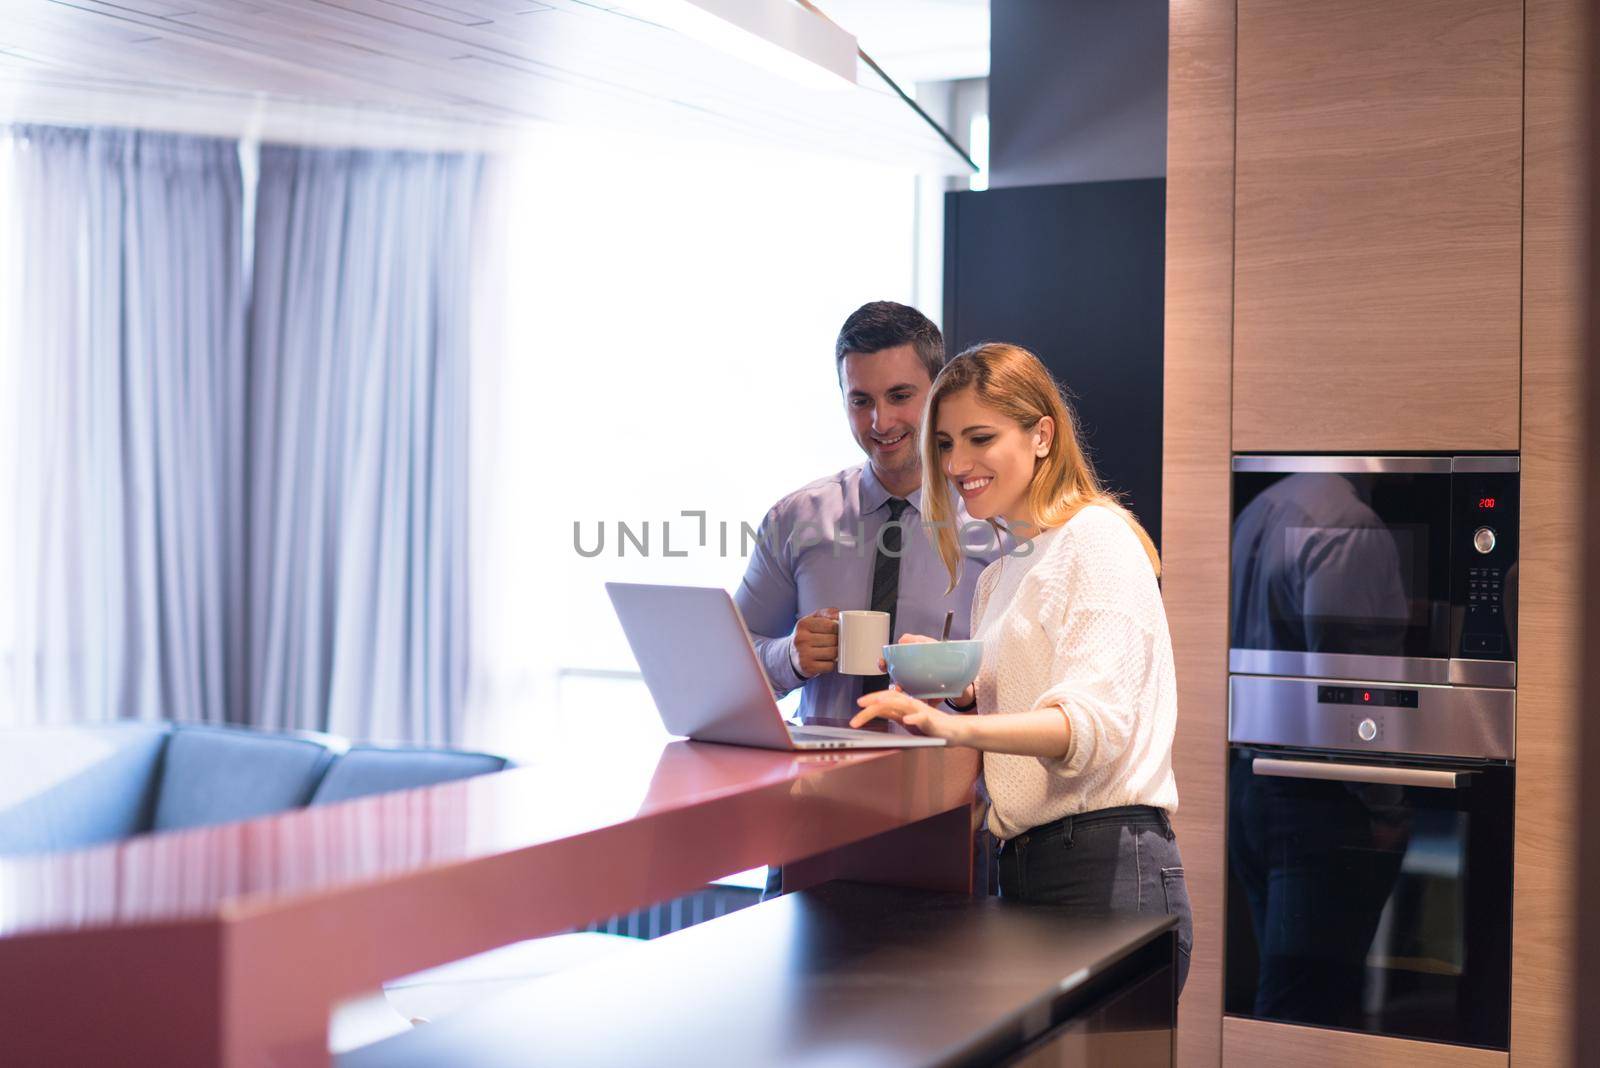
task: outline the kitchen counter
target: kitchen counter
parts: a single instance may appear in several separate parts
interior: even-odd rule
[[[799,754],[677,741],[635,756],[598,751],[551,752],[543,763],[483,777],[228,825],[151,835],[80,852],[0,860],[0,988],[7,991],[6,1057],[20,1063],[325,1064],[329,1006],[396,976],[680,896],[720,876],[766,864],[784,864],[789,885],[799,887],[841,876],[955,891],[968,890],[971,867],[971,803],[979,762],[971,750],[918,749]]]

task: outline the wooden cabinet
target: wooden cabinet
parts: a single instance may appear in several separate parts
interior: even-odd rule
[[[1279,1068],[1284,1065],[1294,1065],[1298,1068],[1345,1068],[1354,1064],[1367,1068],[1508,1068],[1509,1058],[1506,1052],[1450,1044],[1418,1042],[1322,1028],[1302,1027],[1226,1016],[1223,1025],[1223,1063],[1229,1068]]]
[[[1238,0],[1233,448],[1246,451],[1516,450],[1519,436],[1523,7],[1520,0]]]
[[[1572,1063],[1579,953],[1583,945],[1576,850],[1572,846],[1594,831],[1580,812],[1585,769],[1580,743],[1585,717],[1594,714],[1583,703],[1580,675],[1594,648],[1584,642],[1583,610],[1600,592],[1593,574],[1582,583],[1582,548],[1593,536],[1584,525],[1585,459],[1594,457],[1585,440],[1585,328],[1592,283],[1587,283],[1590,135],[1584,116],[1594,74],[1586,50],[1592,6],[1585,0],[1528,0],[1527,13],[1526,172],[1524,190],[1523,344],[1523,419],[1520,547],[1515,887],[1514,891],[1511,1044],[1515,1068],[1559,1068]],[[1595,1025],[1591,1015],[1580,1024],[1588,1048]]]

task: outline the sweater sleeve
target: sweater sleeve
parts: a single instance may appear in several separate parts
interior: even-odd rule
[[[1042,578],[1040,621],[1053,638],[1048,688],[1037,699],[1034,708],[1060,707],[1069,721],[1071,736],[1067,753],[1062,758],[1041,760],[1053,773],[1072,777],[1095,771],[1120,759],[1135,738],[1141,717],[1153,715],[1155,710],[1140,707],[1148,675],[1155,669],[1157,636],[1154,613],[1161,610],[1154,575],[1140,546],[1118,517],[1111,520],[1124,529],[1102,527],[1073,553],[1053,562]]]

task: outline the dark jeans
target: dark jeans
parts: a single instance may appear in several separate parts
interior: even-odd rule
[[[1167,914],[1178,916],[1178,987],[1180,994],[1187,975],[1193,943],[1192,917],[1181,857],[1165,811],[1139,805],[1075,815],[1031,830],[1001,844],[998,864],[1001,897],[1024,902],[1066,905],[1092,916],[1122,912]]]

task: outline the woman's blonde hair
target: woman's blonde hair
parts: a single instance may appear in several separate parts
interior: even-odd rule
[[[936,426],[941,401],[971,386],[982,404],[997,410],[1030,432],[1046,415],[1053,420],[1055,430],[1047,455],[1037,460],[1027,497],[1028,507],[1041,529],[1021,534],[1028,536],[1063,525],[1087,505],[1100,505],[1121,515],[1137,535],[1158,577],[1161,563],[1156,548],[1138,521],[1100,482],[1079,440],[1075,419],[1056,382],[1038,357],[1018,345],[986,342],[967,349],[948,362],[931,386],[922,420],[923,514],[935,533],[937,549],[949,573],[952,591],[958,582],[964,558],[955,519],[957,512],[951,485],[944,471],[937,445]]]

